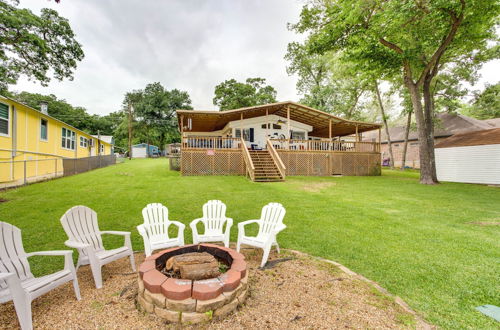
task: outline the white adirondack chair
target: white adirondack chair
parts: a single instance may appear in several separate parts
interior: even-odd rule
[[[85,206],[75,206],[68,210],[60,219],[62,225],[69,239],[65,243],[66,246],[77,249],[79,253],[77,267],[84,265],[90,264],[96,288],[102,288],[102,278],[101,269],[104,265],[121,258],[129,257],[131,265],[133,271],[135,271],[135,265],[133,252],[130,237],[131,232],[117,231],[100,231],[98,226],[97,215],[95,211]],[[102,234],[119,235],[124,236],[124,246],[114,249],[106,250],[103,245],[101,236]]]
[[[73,281],[74,290],[77,300],[81,299],[76,273],[72,258],[72,251],[44,251],[28,253],[24,251],[20,229],[14,226],[4,222],[0,222],[0,304],[13,300],[20,325],[23,330],[32,329],[32,323],[31,302],[36,298],[69,281]],[[35,255],[44,256],[65,256],[65,264],[64,269],[49,275],[40,277],[36,277],[31,273],[28,258]]]
[[[261,267],[264,267],[267,261],[272,245],[276,245],[278,253],[280,252],[276,238],[277,234],[287,227],[282,223],[286,212],[285,208],[280,203],[270,203],[263,207],[260,220],[250,220],[238,223],[238,232],[237,251],[240,251],[241,243],[264,249],[263,257],[261,263]],[[257,223],[259,226],[259,233],[254,237],[245,235],[245,231],[244,226],[252,223]]]
[[[145,251],[145,256],[150,256],[154,250],[184,245],[184,233],[185,225],[177,221],[169,220],[168,213],[168,208],[160,203],[150,203],[142,211],[144,223],[138,226],[137,229],[143,238]],[[176,238],[169,238],[169,226],[173,224],[178,227],[178,233]]]
[[[230,229],[233,223],[233,219],[226,217],[226,205],[222,202],[218,200],[211,200],[203,205],[203,217],[198,219],[193,220],[190,224],[193,234],[193,243],[196,244],[206,242],[224,242],[225,247],[229,247]],[[205,230],[203,234],[199,234],[196,226],[200,222],[204,223]],[[224,231],[224,224],[226,224],[226,227]]]

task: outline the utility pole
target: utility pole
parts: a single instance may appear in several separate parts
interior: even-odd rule
[[[132,106],[129,102],[128,109],[128,143],[129,155],[129,159],[133,158],[132,157]]]

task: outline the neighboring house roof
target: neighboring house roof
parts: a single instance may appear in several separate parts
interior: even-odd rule
[[[497,128],[500,128],[500,118],[496,118],[492,119],[487,119],[482,121],[485,122],[490,125]]]
[[[133,146],[133,147],[142,148],[142,147],[146,148],[148,144],[146,143],[142,143],[134,145]],[[149,144],[151,145],[149,145],[150,149],[153,148],[158,148],[157,146],[153,145]]]
[[[494,129],[484,130],[458,134],[456,134],[442,141],[435,145],[435,148],[446,148],[455,147],[472,146],[483,145],[500,144],[500,128],[496,128]]]
[[[98,139],[98,137],[93,135],[91,135],[83,131],[52,116],[48,114],[43,113],[40,111],[27,105],[27,104],[21,102],[15,99],[6,96],[0,95],[0,99],[2,98],[18,104],[23,106],[42,115],[46,117],[63,124],[79,132],[84,134],[89,135]],[[112,143],[106,141],[102,139],[102,135],[101,137],[101,141],[110,144]]]
[[[438,120],[434,129],[434,134],[435,138],[453,136],[451,135],[469,132],[487,130],[495,127],[484,121],[475,119],[470,117],[459,114],[445,113],[439,113],[437,116]],[[391,142],[400,142],[404,141],[405,133],[405,127],[402,126],[389,128],[389,131]],[[378,132],[369,132],[363,135],[363,140],[369,141],[374,139],[378,139]],[[415,131],[410,131],[409,140],[412,141],[418,140],[418,133]],[[381,143],[387,143],[387,139],[385,130],[382,130],[381,137]]]
[[[312,126],[313,129],[310,135],[318,137],[328,137],[331,122],[332,136],[342,136],[354,134],[356,130],[360,133],[380,128],[381,124],[352,121],[343,119],[332,115],[326,112],[293,102],[288,101],[224,111],[177,110],[179,127],[184,126],[183,130],[187,132],[211,132],[220,130],[226,126],[229,122],[239,120],[265,116],[273,114],[287,119],[287,109],[290,109],[290,119],[299,122]]]
[[[110,144],[114,144],[114,141],[113,136],[105,135],[100,135],[101,142],[102,141],[103,141]],[[97,138],[99,138],[99,135],[92,135],[92,137]]]

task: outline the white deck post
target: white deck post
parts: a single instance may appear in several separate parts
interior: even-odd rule
[[[287,141],[288,141],[287,145],[287,149],[290,150],[290,141],[291,137],[290,130],[290,106],[287,106]]]

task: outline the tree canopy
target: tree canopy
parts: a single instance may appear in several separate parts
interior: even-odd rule
[[[265,78],[248,78],[245,83],[238,82],[234,79],[227,80],[223,82],[215,87],[215,96],[213,100],[214,105],[219,106],[220,110],[227,110],[271,103],[276,102],[276,98],[277,92],[273,87],[265,84]]]
[[[495,84],[486,86],[485,90],[480,93],[477,93],[471,105],[465,109],[465,113],[469,115],[478,119],[485,119],[500,118],[500,82]]]
[[[55,10],[44,8],[39,16],[27,9],[17,8],[17,1],[0,0],[0,91],[7,91],[8,85],[15,84],[21,75],[38,81],[45,86],[51,79],[51,75],[59,80],[66,78],[72,79],[74,70],[77,66],[77,62],[82,60],[84,56],[81,46],[75,39],[75,35],[67,19],[63,18]]]
[[[490,48],[489,41],[496,41],[496,22],[500,9],[500,2],[488,0],[441,0],[429,1],[407,0],[390,0],[386,1],[374,0],[318,0],[310,2],[302,8],[300,21],[291,27],[298,33],[309,32],[305,44],[310,53],[324,54],[328,52],[341,52],[341,60],[352,63],[358,71],[369,72],[380,79],[393,79],[398,75],[411,96],[413,111],[417,120],[420,148],[421,182],[431,184],[437,182],[434,159],[433,128],[434,98],[432,90],[434,79],[441,71],[463,61],[468,61],[472,67],[481,65],[481,57]]]
[[[59,99],[54,95],[44,95],[35,93],[21,92],[13,95],[14,98],[27,105],[40,111],[40,104],[43,102],[47,102],[48,106],[48,114],[70,125],[90,134],[96,134],[99,132],[103,135],[112,135],[116,127],[116,120],[113,114],[102,116],[89,114],[85,108],[71,105],[63,99]]]
[[[187,92],[176,89],[168,90],[163,87],[158,81],[147,85],[143,90],[135,90],[126,94],[124,98],[122,112],[122,121],[115,133],[119,141],[125,142],[128,132],[128,118],[127,114],[129,105],[133,106],[133,129],[134,143],[143,142],[156,145],[163,148],[166,143],[177,142],[181,139],[177,125],[177,119],[175,110],[182,109],[192,110],[190,95]]]

